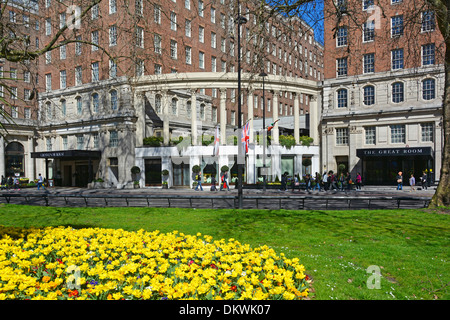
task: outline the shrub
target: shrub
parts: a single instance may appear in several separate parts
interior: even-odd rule
[[[148,137],[144,138],[143,143],[144,145],[153,147],[157,147],[161,146],[161,145],[163,141],[163,137],[159,137],[151,136],[153,137]]]
[[[280,145],[281,145],[287,148],[288,149],[292,148],[292,146],[295,146],[295,139],[293,136],[289,135],[281,135],[279,138]]]
[[[194,165],[192,168],[192,172],[194,173],[198,173],[202,170],[201,169],[199,165]]]

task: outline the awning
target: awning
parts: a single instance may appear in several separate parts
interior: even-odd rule
[[[81,160],[92,159],[101,159],[101,151],[81,150],[64,150],[62,151],[58,151],[36,152],[31,152],[31,158],[46,158],[71,159]]]
[[[357,149],[356,154],[359,158],[370,157],[378,157],[385,156],[383,157],[410,156],[433,156],[433,152],[431,147],[412,147],[408,148],[390,148],[368,149]]]

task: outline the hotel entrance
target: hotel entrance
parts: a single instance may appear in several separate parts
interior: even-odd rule
[[[415,148],[400,148],[378,149],[357,149],[357,156],[362,160],[362,173],[363,183],[367,185],[396,185],[396,177],[399,171],[403,171],[404,184],[409,186],[409,178],[412,173],[416,180],[416,185],[422,175],[423,171],[434,172],[432,152],[432,147],[417,147]],[[428,174],[428,178],[429,184],[433,179],[433,175]]]

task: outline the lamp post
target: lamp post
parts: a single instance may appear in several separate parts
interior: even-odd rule
[[[240,38],[241,24],[245,24],[248,20],[246,18],[240,15],[240,5],[239,0],[237,0],[237,7],[238,13],[237,11],[238,33],[238,52],[237,57],[238,61],[238,127],[238,131],[242,138],[242,121],[241,112],[242,114],[241,107],[241,66],[240,61],[241,47]],[[241,209],[243,208],[243,194],[242,190],[243,186],[243,181],[242,177],[243,173],[243,161],[245,164],[245,154],[243,154],[243,147],[241,142],[238,148],[238,180],[237,178],[238,186],[238,208]]]
[[[263,138],[263,191],[265,194],[266,190],[266,140],[266,136],[265,115],[265,110],[266,112],[265,103],[265,77],[268,75],[263,71],[258,75],[262,77],[263,81],[263,124],[262,128]]]

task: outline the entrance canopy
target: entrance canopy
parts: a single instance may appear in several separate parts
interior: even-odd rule
[[[412,147],[410,148],[389,148],[367,149],[356,149],[356,153],[359,158],[370,157],[377,157],[390,156],[394,157],[399,156],[433,156],[432,147]]]
[[[31,152],[31,158],[58,158],[64,160],[64,159],[69,160],[69,159],[74,160],[83,160],[96,159],[100,159],[101,155],[101,151],[79,150],[65,150],[61,151],[57,151],[39,152]]]

